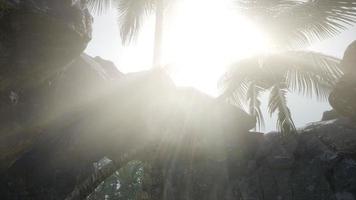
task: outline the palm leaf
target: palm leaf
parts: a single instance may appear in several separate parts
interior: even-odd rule
[[[356,1],[352,0],[309,0],[302,4],[297,5],[285,10],[275,17],[280,19],[281,28],[283,28],[288,36],[287,41],[298,46],[309,45],[315,41],[318,41],[335,36],[348,28],[348,26],[356,22]]]
[[[277,127],[277,128],[282,134],[283,135],[287,135],[296,133],[296,128],[294,123],[289,109],[287,105],[287,101],[286,99],[287,93],[287,89],[286,85],[282,83],[279,83],[272,87],[269,100],[268,107],[268,111],[271,115],[276,112],[278,112]]]
[[[336,58],[315,52],[305,51],[287,51],[285,52],[271,55],[263,57],[263,62],[260,62],[261,56],[254,57],[240,61],[234,64],[219,82],[220,88],[223,88],[224,92],[221,98],[226,98],[233,102],[241,108],[247,111],[252,115],[256,117],[257,124],[259,128],[263,127],[263,117],[260,108],[260,102],[258,97],[261,92],[266,90],[271,89],[271,93],[269,105],[269,110],[270,114],[278,111],[278,128],[285,133],[290,133],[295,131],[295,127],[288,107],[286,103],[286,93],[290,90],[309,97],[315,96],[320,100],[326,100],[330,92],[337,81],[341,77],[342,73],[339,68],[340,60]]]
[[[315,52],[307,51],[288,51],[283,53],[271,56],[266,59],[265,64],[271,72],[272,71],[282,73],[286,78],[287,86],[292,91],[308,97],[312,97],[314,96],[320,100],[326,100],[330,92],[337,81],[342,75],[342,73],[339,67],[340,63],[340,60],[334,57]]]
[[[264,72],[260,66],[259,57],[252,57],[254,58],[245,59],[238,62],[230,66],[230,68],[219,81],[219,87],[223,92],[220,98],[231,99],[236,105],[245,110],[249,107],[247,100],[247,94],[250,83],[253,82],[257,85],[262,88],[268,88],[267,83],[269,80],[269,76]]]
[[[292,0],[288,1],[276,0],[255,0],[248,3],[244,1],[239,1],[243,12],[253,14],[255,19],[259,16],[258,21],[270,34],[275,42],[279,44],[279,46],[292,48],[297,47],[301,47],[312,44],[311,43],[334,36],[347,29],[349,25],[356,23],[356,2],[353,0]]]
[[[143,20],[154,11],[156,5],[155,0],[118,0],[118,4],[117,7],[119,15],[119,19],[118,20],[120,29],[120,33],[123,44],[128,44],[128,43],[133,41],[137,35],[138,32],[143,23]]]
[[[257,123],[257,127],[259,130],[264,128],[265,124],[264,123],[264,118],[261,109],[261,101],[259,100],[260,94],[265,90],[254,83],[256,82],[251,82],[247,91],[246,95],[248,104],[249,104],[249,114],[255,117]]]
[[[246,94],[246,89],[249,83],[252,81],[256,82],[259,86],[265,89],[269,88],[276,83],[276,78],[278,75],[277,82],[283,77],[285,77],[288,88],[292,91],[310,97],[314,96],[321,100],[325,100],[330,91],[337,81],[342,75],[342,73],[339,67],[340,63],[340,60],[334,57],[311,51],[287,51],[285,52],[264,57],[263,67],[259,63],[260,56],[258,56],[243,60],[233,65],[220,81],[220,88],[223,88],[225,97],[236,95],[240,105]]]
[[[112,7],[116,2],[117,4],[117,0],[87,0],[88,4],[90,10],[97,14],[102,14]]]

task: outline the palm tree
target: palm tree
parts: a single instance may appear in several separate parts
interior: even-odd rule
[[[120,30],[120,34],[123,44],[126,45],[133,41],[136,38],[145,18],[155,12],[155,32],[153,62],[153,67],[159,67],[161,63],[161,55],[163,26],[164,16],[164,12],[166,5],[166,0],[88,0],[89,7],[96,12],[100,14],[100,13],[105,12],[108,8],[115,7],[118,9],[119,16],[118,21]]]
[[[268,33],[275,52],[268,55],[261,55],[246,59],[232,65],[230,70],[225,74],[220,83],[225,91],[221,97],[226,98],[247,111],[256,118],[257,123],[257,127],[262,128],[264,123],[261,107],[260,96],[262,92],[270,92],[268,107],[268,111],[271,115],[276,112],[278,113],[277,128],[281,131],[282,135],[287,135],[291,133],[295,133],[296,129],[289,109],[287,105],[287,93],[290,91],[309,96],[314,95],[322,100],[326,99],[331,89],[342,73],[339,69],[340,60],[336,58],[319,53],[308,51],[303,51],[303,47],[307,47],[314,42],[334,36],[348,28],[348,26],[356,22],[356,2],[353,0],[238,0],[237,4],[242,12],[252,17]]]

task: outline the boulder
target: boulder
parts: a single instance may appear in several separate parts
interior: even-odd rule
[[[356,60],[356,41],[350,45],[345,52],[341,65],[341,69],[343,70],[344,74],[343,76],[336,85],[329,97],[329,101],[331,105],[340,115],[351,118],[355,120],[356,118]]]
[[[13,155],[11,160],[5,160],[10,168],[4,172],[6,174],[1,182],[6,184],[2,186],[4,198],[10,199],[34,197],[38,199],[48,199],[49,194],[54,199],[62,199],[93,172],[93,163],[105,156],[117,161],[123,156],[142,151],[143,156],[131,158],[143,160],[153,158],[163,163],[172,155],[182,158],[189,158],[194,151],[194,159],[204,158],[217,163],[227,159],[226,144],[245,136],[255,124],[254,119],[239,109],[226,103],[222,102],[191,88],[176,88],[172,81],[163,71],[157,70],[128,74],[116,79],[106,73],[113,68],[103,67],[88,55],[82,55],[71,64],[63,68],[47,86],[48,90],[42,89],[39,104],[41,108],[37,107],[38,117],[31,116],[31,125],[38,124],[41,128],[41,132],[35,141],[30,143],[21,151]],[[10,152],[18,143],[14,143],[5,147],[3,152]],[[147,150],[146,146],[158,147],[159,151],[152,149]],[[4,137],[1,141],[7,142],[8,138]],[[22,137],[21,131],[18,137]],[[29,129],[24,127],[24,131]]]
[[[286,200],[329,200],[356,199],[356,166],[355,162],[356,148],[355,144],[356,136],[356,128],[351,121],[341,117],[340,119],[312,123],[298,130],[298,135],[281,139],[277,133],[273,132],[263,135],[256,133],[251,133],[242,138],[240,142],[230,140],[232,145],[226,145],[232,148],[227,160],[213,161],[202,158],[198,159],[192,159],[185,157],[172,156],[162,165],[155,162],[146,170],[148,183],[144,184],[145,199],[212,199],[271,200],[281,199]]]
[[[0,118],[1,122],[0,133],[0,172],[9,167],[20,156],[31,149],[33,145],[44,132],[43,128],[43,120],[50,115],[50,111],[54,113],[58,111],[60,107],[51,107],[50,98],[54,99],[55,93],[54,82],[62,75],[70,63],[75,59],[74,65],[78,65],[80,59],[83,63],[84,56],[76,59],[82,52],[91,38],[92,17],[89,13],[85,1],[66,0],[62,1],[52,0],[2,0],[0,11]],[[87,67],[93,65],[83,64]]]
[[[93,19],[88,10],[85,1],[71,0],[65,0],[61,1],[55,0],[20,0],[16,1],[10,0],[5,0],[7,7],[5,12],[0,19],[0,67],[2,88],[12,82],[6,78],[13,78],[30,79],[27,77],[33,77],[31,81],[48,76],[47,72],[53,72],[55,68],[63,66],[81,54],[86,47],[91,38]],[[18,81],[16,82],[22,82],[26,80]]]
[[[59,68],[45,81],[35,84],[37,88],[16,90],[16,88],[8,88],[1,92],[0,111],[0,119],[2,123],[0,130],[0,155],[1,171],[9,167],[14,162],[24,153],[32,149],[34,144],[43,136],[47,135],[46,127],[55,122],[61,122],[63,126],[77,116],[82,109],[92,100],[99,97],[97,93],[107,91],[102,88],[109,88],[114,81],[108,71],[88,55],[83,54],[65,67]]]
[[[322,117],[321,121],[325,121],[337,119],[343,116],[339,115],[341,114],[338,114],[336,110],[332,109],[332,110],[325,111],[322,116]]]

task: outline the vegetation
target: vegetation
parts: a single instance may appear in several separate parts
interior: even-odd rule
[[[120,33],[123,44],[127,44],[133,41],[137,35],[146,17],[155,12],[156,19],[155,30],[155,37],[153,61],[153,66],[159,67],[161,58],[162,38],[163,30],[164,12],[166,5],[166,0],[88,0],[89,5],[92,9],[94,11],[100,14],[109,8],[113,7],[113,6],[117,8],[119,15],[118,21],[120,29]]]
[[[230,71],[225,76],[222,80],[222,84],[226,87],[225,92],[223,97],[231,100],[237,105],[245,110],[255,117],[259,128],[264,127],[264,119],[262,114],[260,97],[263,92],[269,92],[268,111],[271,115],[276,112],[278,113],[277,128],[284,134],[294,133],[296,128],[292,119],[290,111],[287,105],[287,93],[291,91],[311,97],[313,94],[321,100],[327,99],[329,93],[339,77],[341,76],[341,72],[338,67],[339,63],[338,59],[330,56],[326,56],[315,52],[299,51],[288,51],[278,54],[270,55],[264,58],[255,57],[243,60],[234,65]]]
[[[10,5],[5,1],[4,0],[0,0],[0,16],[5,12],[9,10],[10,9]]]
[[[314,42],[334,36],[346,29],[348,26],[356,21],[356,3],[352,0],[325,0],[321,1],[315,0],[290,0],[286,1],[280,0],[255,0],[253,1],[241,0],[237,2],[240,11],[248,15],[258,23],[269,35],[272,46],[276,53],[272,54],[257,56],[247,59],[235,63],[222,79],[220,83],[224,89],[222,97],[231,100],[239,106],[248,110],[249,113],[256,117],[259,127],[263,127],[264,123],[263,117],[260,106],[260,96],[262,92],[270,92],[268,106],[268,110],[270,114],[277,112],[278,116],[277,127],[283,135],[287,135],[291,133],[295,133],[296,129],[289,109],[287,105],[287,93],[291,91],[310,96],[314,95],[320,99],[325,99],[338,78],[342,75],[338,67],[340,61],[333,57],[314,52],[300,50],[300,48],[306,47]]]
[[[144,174],[144,167],[142,162],[138,161],[132,161],[114,173],[104,181],[97,187],[93,193],[88,196],[87,200],[103,199],[118,200],[135,200],[140,193],[142,189],[142,181]]]

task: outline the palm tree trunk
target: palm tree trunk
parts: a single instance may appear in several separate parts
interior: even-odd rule
[[[164,11],[164,0],[157,0],[156,17],[155,31],[154,48],[153,63],[153,67],[155,68],[160,67],[161,63],[161,55],[162,47],[163,33],[163,29]]]

